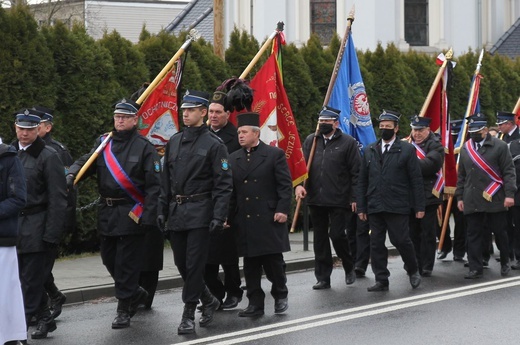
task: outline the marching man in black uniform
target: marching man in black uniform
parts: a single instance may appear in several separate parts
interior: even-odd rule
[[[204,123],[204,118],[207,114],[210,95],[205,92],[188,90],[183,98],[182,106],[184,129],[170,138],[166,147],[157,222],[160,229],[166,229],[172,246],[175,263],[184,281],[182,296],[184,307],[181,323],[178,328],[178,334],[189,334],[195,332],[194,314],[199,298],[203,305],[202,315],[199,321],[200,326],[204,327],[212,321],[214,312],[219,308],[220,302],[211,293],[204,283],[204,271],[209,249],[209,236],[223,231],[232,191],[232,180],[226,147],[216,135],[212,134]]]
[[[415,213],[416,218],[420,219],[424,217],[425,203],[424,190],[419,163],[417,159],[414,146],[406,142],[400,140],[397,136],[400,114],[392,111],[384,111],[379,117],[380,140],[366,147],[359,175],[358,208],[358,214],[360,219],[369,221],[371,232],[371,263],[376,282],[373,286],[367,288],[368,292],[381,291],[387,291],[389,287],[388,252],[385,244],[387,231],[391,242],[399,252],[405,265],[412,288],[417,288],[421,282],[421,278],[418,268],[414,247],[410,238],[409,223],[409,215],[411,211]]]
[[[241,282],[239,266],[239,260],[237,248],[237,232],[235,228],[227,228],[222,234],[210,236],[210,248],[204,276],[205,282],[213,295],[222,302],[221,309],[231,309],[237,307],[242,299],[243,291],[241,288]],[[225,109],[224,105],[226,102],[226,93],[219,91],[215,91],[210,101],[208,118],[210,126],[209,130],[220,138],[226,146],[229,155],[241,148],[238,140],[237,129],[229,120],[230,113]],[[219,265],[222,265],[224,273],[224,283],[219,276]],[[222,300],[226,297],[225,301]]]
[[[457,187],[455,195],[459,210],[464,212],[467,225],[467,245],[469,272],[465,275],[465,279],[476,279],[483,276],[483,237],[486,236],[486,232],[492,230],[495,235],[495,242],[500,251],[501,275],[506,276],[510,273],[508,240],[507,235],[507,208],[513,206],[515,193],[517,189],[515,169],[511,155],[506,143],[491,136],[488,132],[486,117],[481,113],[477,113],[467,118],[470,139],[464,145],[460,153]]]
[[[98,210],[98,229],[101,239],[101,255],[103,263],[115,281],[115,294],[118,300],[117,315],[112,324],[112,328],[116,329],[129,327],[131,318],[136,312],[139,304],[145,303],[149,293],[138,284],[140,274],[145,233],[154,226],[157,212],[157,201],[160,189],[160,166],[159,157],[153,145],[137,132],[138,111],[139,105],[129,100],[123,99],[115,105],[113,136],[94,163],[86,171],[84,177],[96,174],[100,199]],[[91,155],[106,137],[101,135],[92,151],[78,159],[70,168],[67,178],[68,188],[72,190],[75,177]]]
[[[43,113],[42,119],[38,128],[38,135],[45,141],[46,145],[55,149],[59,156],[64,167],[64,174],[66,175],[71,164],[74,162],[67,148],[61,143],[53,139],[51,133],[53,126],[53,110],[40,106],[35,106],[32,108]],[[45,285],[45,289],[50,299],[50,307],[53,318],[56,319],[61,313],[62,307],[66,300],[66,296],[60,291],[54,282],[54,277],[51,271]],[[75,224],[76,202],[75,191],[68,191],[68,198],[67,212],[65,217],[64,228],[64,233],[72,233]],[[51,253],[50,259],[53,263],[58,253]]]
[[[445,155],[443,146],[439,141],[438,137],[430,130],[429,126],[432,119],[415,115],[411,120],[410,125],[412,129],[411,135],[412,143],[415,147],[423,179],[424,190],[426,205],[424,217],[420,219],[416,218],[414,212],[410,216],[410,231],[416,254],[420,273],[424,277],[430,277],[432,273],[435,260],[437,228],[440,226],[437,217],[437,210],[439,205],[442,204],[442,196],[444,181],[442,170]]]
[[[329,289],[333,265],[330,242],[331,241],[337,255],[341,260],[345,274],[345,281],[347,285],[353,284],[357,278],[354,269],[354,259],[351,254],[347,233],[347,222],[349,218],[356,209],[356,204],[354,196],[354,189],[357,183],[360,160],[360,155],[357,143],[355,139],[341,131],[339,127],[339,118],[340,110],[325,106],[320,112],[318,117],[320,135],[317,140],[315,153],[309,173],[309,178],[307,190],[302,186],[296,186],[295,193],[298,198],[307,198],[313,227],[315,260],[315,275],[317,282],[312,288],[316,290]],[[312,144],[315,139],[314,133],[306,138],[302,149],[308,161]],[[356,228],[348,230],[356,234]]]
[[[520,185],[520,132],[515,120],[517,116],[513,113],[499,111],[497,114],[497,124],[502,135],[497,136],[508,144],[514,162],[517,179],[517,189]],[[507,231],[509,244],[509,254],[512,261],[516,258],[516,263],[512,264],[511,268],[516,270],[520,269],[520,198],[517,199],[518,191],[515,195],[515,205],[508,208],[508,227]]]
[[[27,202],[19,217],[19,234],[17,247],[19,256],[20,275],[24,300],[26,319],[27,325],[32,317],[36,316],[38,324],[36,331],[31,334],[32,339],[46,338],[49,332],[53,332],[56,328],[56,323],[52,317],[48,304],[48,297],[45,291],[44,285],[52,269],[52,262],[48,259],[55,250],[61,239],[63,228],[63,217],[62,213],[67,204],[66,185],[63,166],[57,153],[53,148],[46,146],[44,141],[38,135],[38,126],[44,113],[31,109],[22,109],[16,113],[16,128],[17,140],[14,144],[24,168],[27,186]]]
[[[267,145],[260,140],[259,113],[244,113],[237,116],[239,142],[243,149],[234,152],[230,157],[230,162],[233,169],[233,183],[234,187],[229,219],[239,230],[239,254],[244,257],[244,272],[249,302],[249,306],[238,313],[239,317],[252,317],[264,315],[264,302],[265,294],[261,287],[262,270],[268,279],[272,284],[271,293],[275,300],[274,311],[277,315],[284,312],[288,309],[288,290],[286,284],[285,262],[282,253],[290,250],[287,223],[287,217],[290,209],[292,192],[292,182],[285,154],[281,149]]]

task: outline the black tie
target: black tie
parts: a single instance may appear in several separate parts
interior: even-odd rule
[[[390,144],[386,144],[385,143],[384,148],[385,146],[383,154],[386,154],[388,151]]]
[[[329,139],[325,138],[324,139],[324,146],[327,146]]]
[[[476,144],[476,149],[477,151],[480,150],[481,146],[481,144],[479,143]]]

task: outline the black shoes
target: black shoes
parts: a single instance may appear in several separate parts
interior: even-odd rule
[[[507,276],[509,273],[511,269],[509,265],[505,264],[507,265],[502,265],[501,268],[501,275],[503,276]]]
[[[128,328],[130,325],[130,321],[131,317],[129,313],[125,311],[118,311],[116,316],[112,323],[112,329],[117,329]]]
[[[463,256],[459,256],[455,255],[453,257],[453,261],[458,262],[462,262],[464,261]]]
[[[241,301],[242,299],[241,297],[231,296],[228,295],[225,300],[221,306],[222,309],[231,309],[236,308]]]
[[[195,333],[195,323],[194,321],[195,317],[194,313],[195,315],[196,304],[192,303],[186,303],[184,307],[181,322],[179,326],[178,327],[178,335],[189,334],[191,334]]]
[[[282,299],[278,299],[275,301],[274,310],[275,314],[280,314],[284,312],[288,309],[288,299],[286,298]]]
[[[49,332],[54,332],[57,328],[55,321],[52,318],[48,321],[40,320],[37,327],[36,331],[32,332],[31,337],[33,339],[41,339],[46,338]]]
[[[330,283],[328,283],[324,281],[318,281],[312,288],[315,290],[329,289],[331,288]]]
[[[239,311],[238,316],[241,317],[255,317],[264,315],[264,308],[258,307],[253,305],[249,305],[248,307],[244,309]]]
[[[66,300],[66,296],[60,291],[56,291],[58,292],[51,298],[50,305],[51,315],[53,319],[55,319],[60,315],[62,311],[62,307]]]
[[[419,272],[420,271],[416,271],[416,272],[409,276],[410,283],[413,289],[417,288],[421,283],[421,276]]]
[[[377,281],[374,285],[367,288],[367,291],[370,292],[388,291],[389,289],[389,285],[381,282]]]
[[[199,326],[204,327],[212,322],[215,311],[219,309],[221,303],[217,298],[213,296],[207,287],[206,287],[201,297],[201,301],[203,305],[202,314],[199,320]]]
[[[355,273],[357,278],[361,278],[365,277],[366,270],[360,267],[355,267],[354,270]]]
[[[482,277],[483,276],[482,272],[477,271],[473,271],[471,270],[463,277],[466,279],[477,279]]]
[[[439,252],[439,253],[437,257],[438,260],[441,260],[446,258],[448,254],[448,252],[443,251]]]
[[[349,271],[351,272],[346,273],[345,279],[346,285],[352,285],[356,280],[356,275],[354,271],[354,270]]]
[[[423,270],[421,274],[422,277],[431,277],[432,275],[432,271],[430,270]]]
[[[135,295],[131,297],[129,311],[130,317],[133,317],[136,313],[139,305],[142,304],[146,303],[146,301],[148,297],[148,292],[143,288],[139,286],[137,291]]]

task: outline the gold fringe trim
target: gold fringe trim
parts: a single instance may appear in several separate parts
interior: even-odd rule
[[[138,224],[139,222],[139,217],[136,216],[133,212],[129,212],[128,216],[136,223]]]
[[[484,190],[483,195],[484,199],[485,199],[489,202],[493,201],[492,200],[492,196],[486,192]]]

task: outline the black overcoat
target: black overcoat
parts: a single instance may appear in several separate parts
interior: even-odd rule
[[[288,215],[290,210],[292,190],[292,182],[284,151],[278,148],[269,146],[260,141],[259,145],[248,154],[243,148],[230,155],[230,162],[233,173],[233,196],[231,204],[229,218],[238,229],[239,233],[239,256],[251,257],[286,252],[290,250],[287,223],[274,222],[274,213],[284,213]]]

